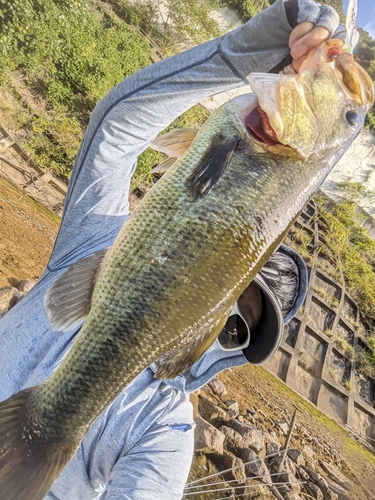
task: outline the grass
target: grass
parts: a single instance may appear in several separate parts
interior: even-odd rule
[[[40,214],[44,216],[51,221],[60,225],[61,220],[59,216],[58,216],[47,208],[19,189],[10,182],[4,178],[5,177],[0,176],[0,189],[3,185],[5,190],[13,192],[14,197],[21,198],[35,209]]]
[[[335,368],[331,367],[328,370],[329,375],[334,381],[339,383],[340,381],[340,377],[339,373]]]
[[[321,297],[327,302],[331,305],[336,308],[338,307],[340,302],[339,300],[334,294],[330,293],[322,287],[318,286],[319,285],[314,285],[313,290]]]
[[[344,388],[345,387],[348,391],[352,391],[354,389],[353,385],[350,380],[349,378],[348,378],[343,381]]]

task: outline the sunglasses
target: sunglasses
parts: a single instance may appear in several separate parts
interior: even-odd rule
[[[236,302],[228,318],[224,327],[217,338],[220,348],[225,351],[231,351],[240,350],[248,347],[250,340],[250,329],[245,319],[241,313]]]

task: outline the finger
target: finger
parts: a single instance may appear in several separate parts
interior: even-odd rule
[[[291,55],[293,59],[298,59],[302,57],[307,54],[311,50],[323,41],[328,39],[330,36],[330,31],[326,28],[322,26],[319,26],[314,28],[309,32],[297,40],[295,42],[291,47]]]
[[[312,31],[315,26],[315,24],[311,22],[307,21],[304,21],[300,23],[295,27],[290,35],[289,40],[289,48],[293,48],[292,47],[296,41],[297,41],[303,37],[311,31]]]
[[[291,64],[292,64],[293,69],[298,73],[300,68],[302,64],[306,58],[305,54],[304,56],[301,57],[297,59],[293,59]]]

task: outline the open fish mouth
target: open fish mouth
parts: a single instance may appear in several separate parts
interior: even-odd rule
[[[265,111],[257,104],[255,108],[245,117],[243,123],[248,133],[257,141],[270,146],[281,144],[273,128]]]

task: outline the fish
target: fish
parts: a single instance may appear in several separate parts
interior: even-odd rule
[[[213,113],[199,131],[177,131],[158,137],[152,145],[177,158],[137,207],[124,225],[112,246],[74,264],[54,282],[45,297],[45,307],[52,328],[57,331],[66,331],[83,324],[71,348],[53,374],[41,385],[23,390],[0,403],[0,500],[41,500],[76,451],[80,443],[95,420],[139,373],[154,363],[156,377],[168,379],[186,371],[214,342],[239,296],[282,241],[294,219],[331,170],[363,126],[365,115],[374,100],[374,88],[370,78],[337,40],[320,45],[309,55],[297,75],[250,74],[249,82],[253,92],[234,98]]]

